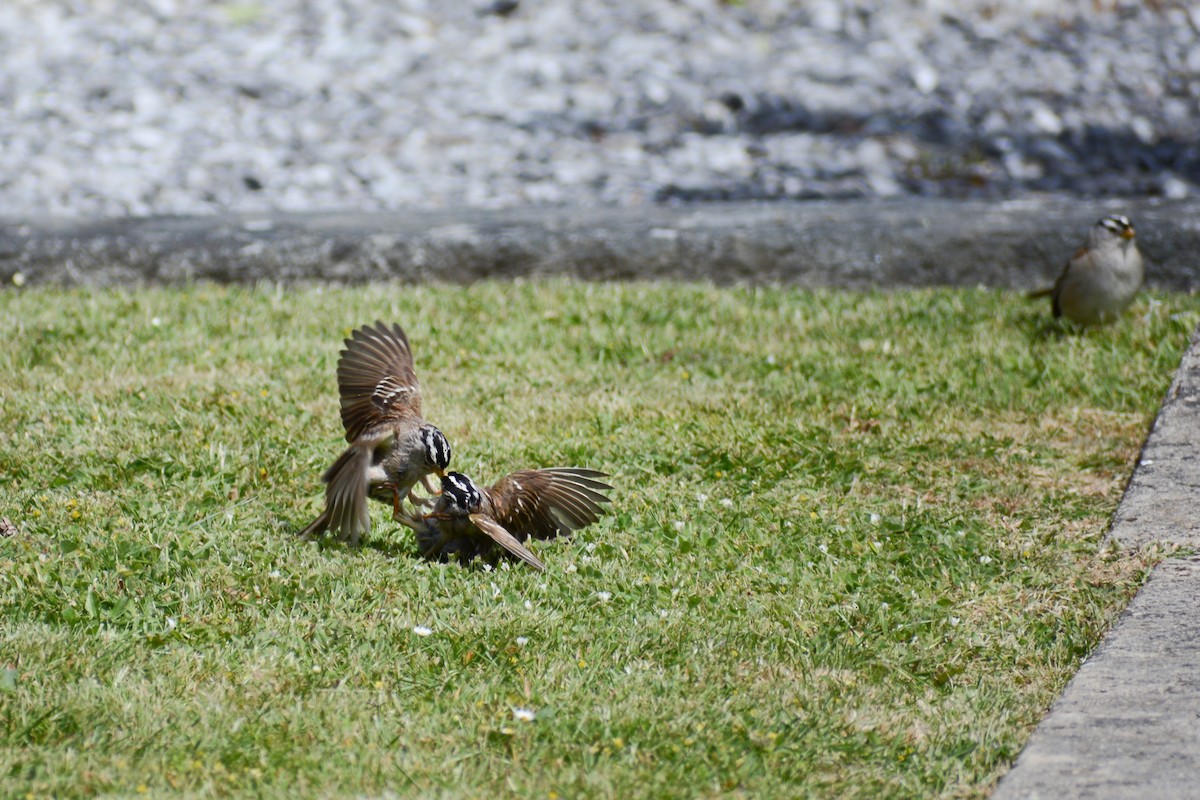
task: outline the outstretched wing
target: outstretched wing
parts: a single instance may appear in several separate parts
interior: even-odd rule
[[[481,531],[507,551],[539,571],[544,571],[544,564],[513,535],[495,520],[485,514],[475,513],[469,515],[470,521]]]
[[[421,414],[421,396],[407,337],[398,324],[388,326],[380,321],[352,332],[340,354],[337,370],[342,419],[348,442],[353,442],[366,431],[393,420],[419,418]]]
[[[602,493],[613,488],[597,479],[608,477],[607,473],[581,468],[549,468],[514,472],[494,484],[489,490],[497,521],[522,541],[531,536],[538,539],[546,539],[571,533],[597,521],[602,511],[602,505],[612,501]]]

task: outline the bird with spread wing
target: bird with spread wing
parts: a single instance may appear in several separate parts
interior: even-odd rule
[[[597,521],[608,498],[603,492],[613,488],[598,479],[608,477],[607,473],[581,468],[548,468],[513,472],[489,487],[481,487],[462,473],[449,472],[442,479],[442,491],[429,514],[401,520],[415,531],[420,552],[427,559],[446,561],[452,557],[464,563],[478,556],[492,562],[503,552],[542,572],[544,565],[524,543],[528,538],[547,539],[568,535]]]
[[[421,396],[408,339],[399,325],[377,322],[352,332],[338,358],[337,373],[342,423],[349,446],[321,478],[327,484],[324,511],[299,534],[304,537],[318,536],[329,530],[354,546],[370,528],[367,498],[391,504],[394,518],[406,523],[411,517],[403,508],[404,499],[417,502],[410,494],[419,480],[433,493],[438,490],[427,483],[429,474],[444,476],[451,457],[450,445],[440,430],[422,418]]]

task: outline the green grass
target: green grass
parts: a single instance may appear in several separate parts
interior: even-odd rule
[[[0,509],[21,531],[0,544],[0,795],[374,796],[469,797],[981,797],[1002,773],[1041,714],[1142,580],[1153,555],[1100,552],[1099,541],[1199,312],[1195,298],[1145,295],[1118,325],[1078,334],[1045,327],[1046,306],[985,290],[878,293],[557,282],[435,287],[85,291],[37,290],[0,292]],[[342,447],[333,374],[342,336],[374,318],[403,323],[414,346],[427,415],[454,444],[454,467],[489,483],[513,468],[577,464],[613,473],[613,513],[571,541],[537,544],[547,574],[507,565],[494,572],[418,561],[410,535],[377,506],[367,547],[306,543],[292,537],[321,508],[320,474]]]

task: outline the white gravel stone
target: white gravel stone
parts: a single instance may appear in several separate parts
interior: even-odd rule
[[[1089,0],[927,0],[917,3],[762,0],[643,0],[637,3],[523,2],[508,17],[428,0],[293,0],[215,4],[200,0],[4,0],[0,5],[0,215],[182,214],[256,210],[396,209],[426,206],[627,205],[673,199],[832,197],[884,194],[1014,193],[1048,189],[1100,194],[1178,191],[1200,181],[1200,156],[1184,145],[1200,139],[1200,50],[1195,43],[1200,11],[1142,3],[1096,5]]]

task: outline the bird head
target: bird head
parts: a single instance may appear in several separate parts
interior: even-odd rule
[[[1098,242],[1112,242],[1121,243],[1133,240],[1136,234],[1133,224],[1128,217],[1121,215],[1109,215],[1099,220],[1092,229],[1092,238]]]
[[[467,514],[476,512],[482,504],[482,493],[475,483],[468,477],[459,472],[449,472],[441,480],[443,496],[448,499],[454,509]]]
[[[426,462],[432,471],[444,479],[451,457],[451,449],[448,441],[442,432],[434,426],[428,425],[422,428],[420,432],[420,439],[423,449]]]

